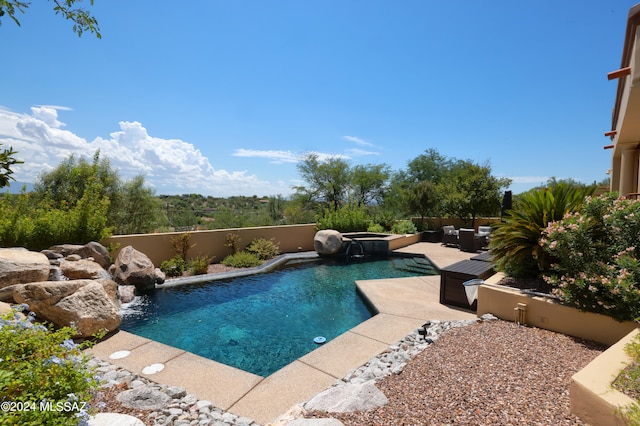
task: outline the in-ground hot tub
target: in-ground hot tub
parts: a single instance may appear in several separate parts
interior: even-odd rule
[[[362,254],[367,253],[385,253],[390,251],[390,242],[399,239],[407,238],[403,235],[366,232],[354,232],[352,233],[343,233],[342,236],[343,243],[340,252],[349,254],[351,252]]]

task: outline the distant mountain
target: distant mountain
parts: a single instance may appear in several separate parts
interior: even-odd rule
[[[26,186],[26,190],[27,192],[31,192],[35,186],[31,183],[19,182],[11,181],[9,186],[7,187],[2,188],[0,192],[4,193],[8,189],[10,193],[12,193],[16,194],[21,192],[23,186]]]

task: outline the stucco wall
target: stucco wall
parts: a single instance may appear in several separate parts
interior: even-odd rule
[[[554,302],[547,298],[523,294],[518,290],[494,284],[502,275],[497,274],[490,279],[489,283],[481,285],[478,290],[478,298],[477,311],[478,317],[486,313],[490,313],[504,320],[515,321],[515,309],[518,303],[526,304],[525,324],[584,339],[598,342],[611,346],[637,327],[637,323],[631,321],[619,322],[607,316],[593,313],[585,312]]]
[[[632,359],[625,353],[624,347],[632,341],[638,333],[638,329],[631,332],[596,358],[580,371],[573,375],[570,387],[570,408],[572,413],[577,415],[586,423],[592,425],[623,425],[628,424],[622,419],[621,411],[635,402],[632,398],[614,389],[611,385],[620,373],[626,366],[632,363]]]
[[[281,253],[289,253],[314,250],[313,241],[316,232],[315,224],[304,224],[302,225],[295,225],[231,229],[200,231],[191,231],[190,243],[195,245],[188,253],[188,257],[205,256],[214,257],[214,263],[219,262],[231,252],[225,245],[228,234],[236,234],[240,236],[240,249],[244,248],[257,238],[273,239],[279,245]],[[106,245],[111,244],[119,248],[111,254],[115,257],[123,247],[130,245],[148,256],[157,267],[165,260],[172,258],[175,254],[171,247],[170,239],[179,236],[182,232],[174,232],[170,233],[163,233],[132,235],[124,235],[114,236],[102,242]]]

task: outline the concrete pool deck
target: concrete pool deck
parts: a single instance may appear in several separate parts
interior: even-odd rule
[[[439,304],[440,275],[403,278],[357,281],[356,285],[363,295],[377,310],[378,314],[265,378],[121,330],[88,351],[95,357],[119,366],[157,383],[182,387],[202,400],[209,400],[217,407],[237,415],[250,418],[261,424],[270,423],[295,405],[308,400],[385,350],[392,344],[409,334],[429,320],[463,320],[477,317],[473,312]],[[463,252],[455,248],[445,247],[438,243],[418,243],[396,250],[405,253],[424,254],[440,268],[471,257],[476,254]],[[154,374],[143,374],[143,368],[155,364],[165,365],[163,370]],[[127,357],[112,359],[111,355],[122,351],[130,351]]]

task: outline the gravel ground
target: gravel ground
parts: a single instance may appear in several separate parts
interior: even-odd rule
[[[387,377],[376,384],[389,400],[388,405],[364,412],[346,413],[309,413],[306,417],[335,417],[347,425],[577,425],[584,424],[569,412],[569,388],[571,376],[585,366],[607,347],[598,344],[582,341],[557,333],[498,320],[448,330],[433,344],[409,362],[401,374]]]

